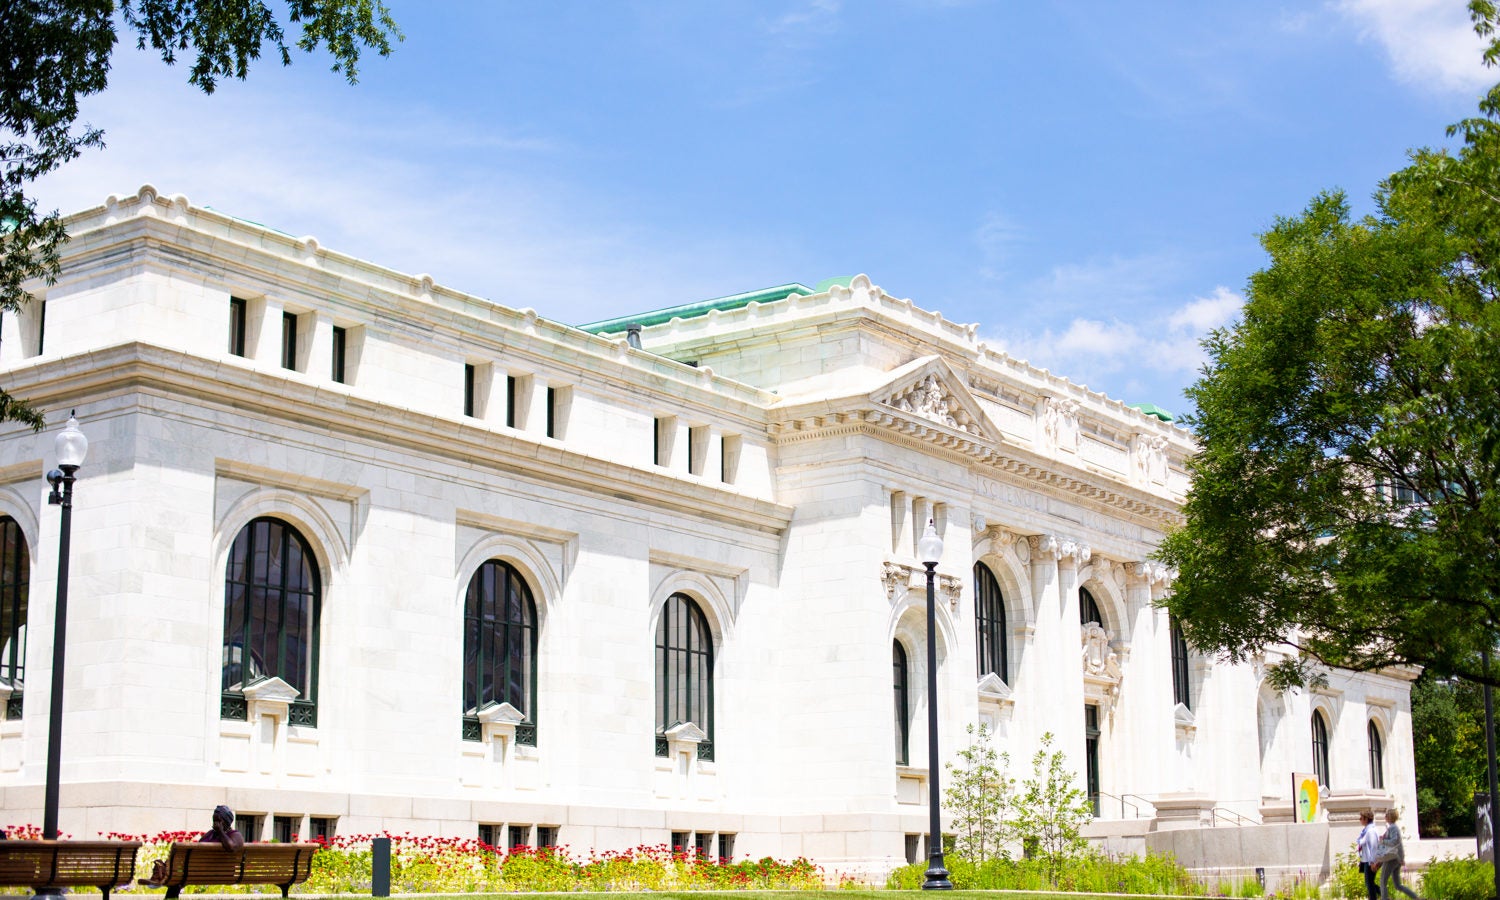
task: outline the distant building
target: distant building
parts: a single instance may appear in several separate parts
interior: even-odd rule
[[[1173,833],[1213,825],[1290,821],[1292,773],[1315,773],[1336,825],[1366,803],[1415,809],[1408,673],[1330,675],[1327,688],[1284,696],[1263,686],[1261,665],[1225,666],[1191,653],[1158,607],[1172,575],[1148,557],[1180,513],[1191,437],[1165,421],[988,348],[969,327],[885,294],[862,275],[813,288],[797,284],[576,328],[349,257],[147,188],[72,217],[61,278],[0,330],[0,384],[48,411],[48,432],[0,431],[0,694],[0,790],[7,820],[40,822],[58,519],[44,500],[54,432],[73,408],[92,444],[75,491],[61,827],[76,836],[202,826],[215,803],[229,802],[259,839],[392,830],[604,849],[667,842],[732,856],[808,856],[835,870],[879,872],[920,853],[927,825],[925,578],[915,547],[929,518],[945,543],[937,571],[940,736],[945,755],[967,744],[966,724],[989,722],[1020,773],[1048,731],[1098,802],[1095,833],[1121,847],[1173,846]]]

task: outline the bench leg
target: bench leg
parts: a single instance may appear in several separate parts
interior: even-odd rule
[[[180,896],[181,890],[181,886],[172,886],[167,889],[165,897],[169,900],[175,900]]]

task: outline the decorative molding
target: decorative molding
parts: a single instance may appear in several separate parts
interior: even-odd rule
[[[882,564],[881,579],[884,586],[889,600],[893,602],[899,599],[900,593],[899,588],[908,587],[916,570],[911,566],[888,561]]]
[[[263,716],[285,720],[289,712],[290,704],[300,696],[300,692],[278,676],[269,676],[243,686],[242,691],[248,705],[248,719],[252,722]]]
[[[1090,545],[1078,540],[1053,534],[1032,535],[1028,538],[1031,554],[1045,558],[1049,557],[1059,560],[1072,559],[1079,565],[1087,563],[1093,554]]]
[[[963,581],[958,576],[941,574],[938,577],[938,589],[947,598],[951,610],[956,612],[959,607]]]
[[[1174,571],[1165,565],[1153,561],[1148,560],[1129,563],[1126,568],[1129,578],[1151,585],[1164,584],[1169,583],[1175,575]]]
[[[1169,477],[1168,466],[1168,440],[1164,435],[1138,433],[1132,439],[1132,452],[1136,477],[1138,481],[1144,484],[1166,485]]]
[[[977,688],[979,703],[989,703],[1003,709],[1014,705],[1014,694],[1011,688],[994,673],[987,673],[978,681]]]
[[[1081,628],[1081,662],[1086,698],[1097,701],[1103,713],[1108,715],[1119,698],[1123,674],[1118,653],[1111,647],[1108,632],[1098,623],[1088,623]]]
[[[1193,740],[1197,732],[1196,717],[1192,711],[1185,705],[1181,703],[1177,703],[1174,708],[1174,722],[1177,733],[1186,740]]]

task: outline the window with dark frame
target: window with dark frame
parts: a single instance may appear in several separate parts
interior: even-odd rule
[[[1370,771],[1370,784],[1372,789],[1379,790],[1384,788],[1383,757],[1383,743],[1377,723],[1373,719],[1368,722],[1367,729],[1368,750]]]
[[[463,414],[468,417],[475,417],[475,392],[476,366],[466,363],[464,367],[463,380]]]
[[[674,854],[685,854],[689,845],[689,841],[691,833],[684,831],[673,831],[671,834],[671,849]]]
[[[225,578],[225,606],[221,716],[243,720],[246,716],[243,687],[268,677],[278,677],[300,692],[292,702],[287,722],[292,725],[316,726],[318,649],[321,586],[315,560],[307,542],[295,528],[279,519],[264,517],[253,520],[240,531],[231,547]]]
[[[25,680],[26,642],[28,628],[30,559],[27,542],[18,522],[8,515],[0,518],[0,679],[12,689],[4,708],[4,718],[8,720],[20,719],[23,709],[23,691]]]
[[[901,643],[897,639],[892,646],[894,707],[895,723],[895,747],[896,761],[898,765],[909,765],[909,734],[910,730],[909,709],[909,673],[907,655]]]
[[[659,737],[677,724],[692,722],[708,736],[698,747],[699,758],[711,759],[713,734],[713,653],[712,636],[706,618],[696,602],[685,594],[675,593],[666,600],[660,615],[655,642],[656,704],[656,733]],[[666,755],[665,743],[658,740],[658,755]]]
[[[508,826],[507,833],[507,850],[519,847],[529,847],[531,826],[521,824],[513,824]]]
[[[237,814],[234,823],[235,829],[239,831],[247,843],[260,841],[263,835],[262,828],[263,816],[256,814]]]
[[[720,833],[718,836],[718,859],[723,862],[727,863],[733,860],[734,853],[734,848],[736,835],[732,833]]]
[[[517,421],[517,377],[508,375],[506,379],[506,408],[505,423],[507,427],[515,428]]]
[[[527,718],[516,730],[517,744],[536,745],[536,720],[537,613],[532,591],[515,567],[501,560],[490,560],[481,565],[470,580],[465,602],[463,674],[463,716],[466,722],[465,735],[479,741],[478,714],[486,705],[507,702]]]
[[[36,301],[36,312],[38,321],[37,328],[37,344],[36,355],[41,356],[44,352],[46,324],[47,319],[46,314],[47,305],[45,299]]]
[[[973,569],[975,584],[975,608],[977,639],[978,669],[979,676],[993,673],[1008,685],[1008,654],[1004,598],[997,580],[989,568],[983,563],[975,563]]]
[[[1104,620],[1100,609],[1091,592],[1085,588],[1079,588],[1080,624],[1086,625],[1090,623],[1096,623],[1104,627]]]
[[[496,848],[496,842],[497,830],[502,827],[495,824],[485,823],[479,823],[477,837],[480,842],[493,848],[500,849],[504,848]]]
[[[297,370],[297,347],[298,317],[291,312],[283,311],[282,348],[282,368],[290,370]]]
[[[558,839],[558,826],[543,826],[539,825],[537,828],[537,842],[536,844],[538,848],[556,848]]]
[[[1189,709],[1192,709],[1188,646],[1179,623],[1173,616],[1170,623],[1170,634],[1174,695],[1175,702]]]
[[[1329,787],[1329,753],[1327,724],[1321,711],[1316,709],[1312,715],[1311,723],[1313,764],[1315,777],[1319,785],[1325,788]]]
[[[347,333],[345,328],[338,326],[332,326],[332,346],[331,377],[334,382],[341,383],[346,383],[346,371],[345,367],[347,343]]]
[[[276,815],[273,819],[273,840],[279,843],[293,843],[297,842],[300,817]]]
[[[713,849],[713,834],[708,832],[695,832],[695,856],[700,859],[707,859],[710,855]]]
[[[228,352],[235,356],[246,357],[247,302],[244,298],[230,297],[230,304],[229,341]]]
[[[545,435],[550,438],[556,438],[557,390],[549,385],[546,389],[546,420]]]
[[[1100,747],[1099,706],[1088,703],[1085,707],[1085,774],[1087,798],[1094,817],[1098,818],[1100,814]]]
[[[309,817],[309,839],[312,841],[326,843],[332,841],[336,836],[336,817]]]

